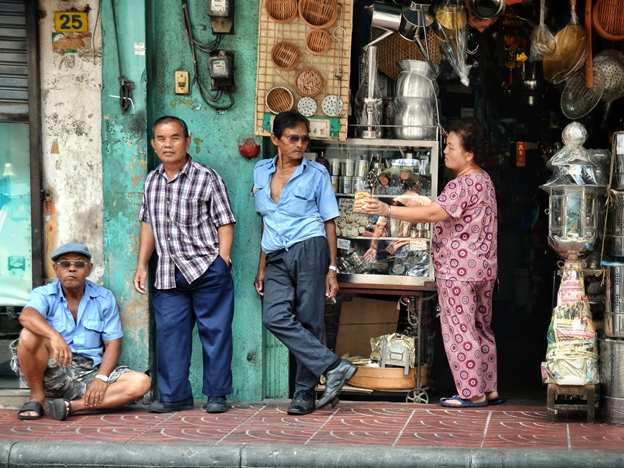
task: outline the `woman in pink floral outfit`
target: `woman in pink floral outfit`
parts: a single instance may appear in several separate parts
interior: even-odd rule
[[[492,295],[497,275],[497,207],[494,185],[488,174],[481,167],[488,152],[488,136],[483,128],[474,117],[456,120],[450,128],[444,153],[444,164],[456,177],[449,182],[436,200],[427,206],[390,206],[378,200],[371,200],[367,205],[367,212],[412,222],[433,222],[432,252],[439,299],[442,335],[447,356],[459,395],[441,399],[441,405],[451,407],[480,407],[504,402],[497,392],[497,356],[495,339],[491,329]]]

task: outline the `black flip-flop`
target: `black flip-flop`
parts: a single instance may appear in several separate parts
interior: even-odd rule
[[[66,420],[71,412],[71,404],[68,400],[62,399],[57,399],[52,401],[48,403],[48,408],[52,417],[57,420],[62,421]]]
[[[29,401],[22,406],[18,414],[18,419],[23,420],[34,420],[42,418],[44,414],[44,408],[40,402],[34,401]],[[23,413],[33,411],[37,413],[35,416],[22,414]]]
[[[488,400],[488,406],[494,405],[498,405],[502,404],[506,402],[506,399],[500,397],[492,400]]]

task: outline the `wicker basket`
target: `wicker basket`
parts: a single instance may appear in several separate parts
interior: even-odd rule
[[[300,0],[299,5],[299,14],[303,22],[312,28],[328,28],[336,21],[338,12],[336,0]]]
[[[322,91],[324,84],[323,78],[319,72],[312,68],[304,68],[298,72],[295,77],[295,87],[300,94],[305,97],[315,97]]]
[[[306,35],[305,44],[308,51],[315,55],[322,55],[326,53],[329,49],[331,45],[331,40],[330,36],[328,32],[322,29],[311,29]]]
[[[265,8],[270,19],[278,23],[288,23],[292,21],[296,18],[298,12],[297,9],[297,4],[296,0],[266,0]]]
[[[378,368],[362,366],[358,366],[358,372],[348,383],[350,386],[375,390],[410,390],[416,388],[416,378],[415,369],[411,368],[408,375],[404,375],[404,369],[399,367]],[[421,365],[421,388],[426,385],[427,371],[427,365]]]
[[[400,72],[397,61],[409,59],[418,60],[424,60],[424,57],[416,43],[407,40],[403,38],[397,33],[391,35],[377,44],[378,50],[378,70],[390,78],[396,80]],[[440,64],[440,47],[433,31],[429,28],[427,36],[431,60],[435,64]],[[378,29],[373,29],[373,38],[376,38],[385,32]]]
[[[271,51],[271,60],[276,66],[278,68],[285,71],[290,71],[295,69],[299,63],[301,58],[301,55],[296,45],[291,42],[283,41],[276,44]]]
[[[270,89],[265,97],[265,105],[270,112],[274,114],[278,114],[292,109],[294,105],[294,98],[292,92],[287,88],[282,86],[278,86]]]

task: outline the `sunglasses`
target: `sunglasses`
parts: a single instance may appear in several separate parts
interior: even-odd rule
[[[291,136],[286,136],[286,137],[291,144],[297,144],[301,139],[302,143],[306,144],[310,142],[310,136],[308,135],[301,136],[301,137],[297,135],[289,135]]]
[[[72,265],[76,267],[74,268],[80,269],[85,268],[88,263],[84,261],[80,260],[76,261],[70,261],[65,260],[58,262],[54,262],[62,268],[66,269],[70,267]]]

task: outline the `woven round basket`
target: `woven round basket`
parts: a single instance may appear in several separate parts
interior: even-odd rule
[[[293,21],[297,15],[297,4],[296,0],[266,0],[265,8],[270,19],[278,23],[287,23]]]
[[[426,60],[415,42],[405,40],[398,34],[393,34],[388,37],[377,44],[378,50],[378,70],[392,79],[396,80],[401,71],[397,65],[397,61],[406,59],[419,60]],[[432,63],[439,65],[441,61],[441,53],[439,43],[432,28],[429,28],[427,34],[431,60]],[[374,40],[385,32],[375,28],[372,31],[372,36]]]
[[[299,15],[304,23],[313,28],[328,28],[336,21],[338,12],[336,0],[300,0],[299,5]]]
[[[315,97],[322,91],[324,83],[322,76],[318,71],[312,68],[304,68],[298,72],[295,77],[295,87],[300,94],[305,97]]]
[[[301,54],[295,44],[285,41],[275,44],[271,52],[271,60],[276,66],[278,68],[285,71],[290,71],[295,69],[299,63],[301,58]]]
[[[306,35],[305,44],[308,51],[315,55],[322,55],[326,53],[329,49],[331,45],[331,39],[329,33],[323,29],[311,29]]]
[[[292,92],[287,88],[282,86],[278,86],[270,89],[265,97],[265,105],[270,112],[274,114],[278,114],[292,109],[294,105],[294,98]]]

